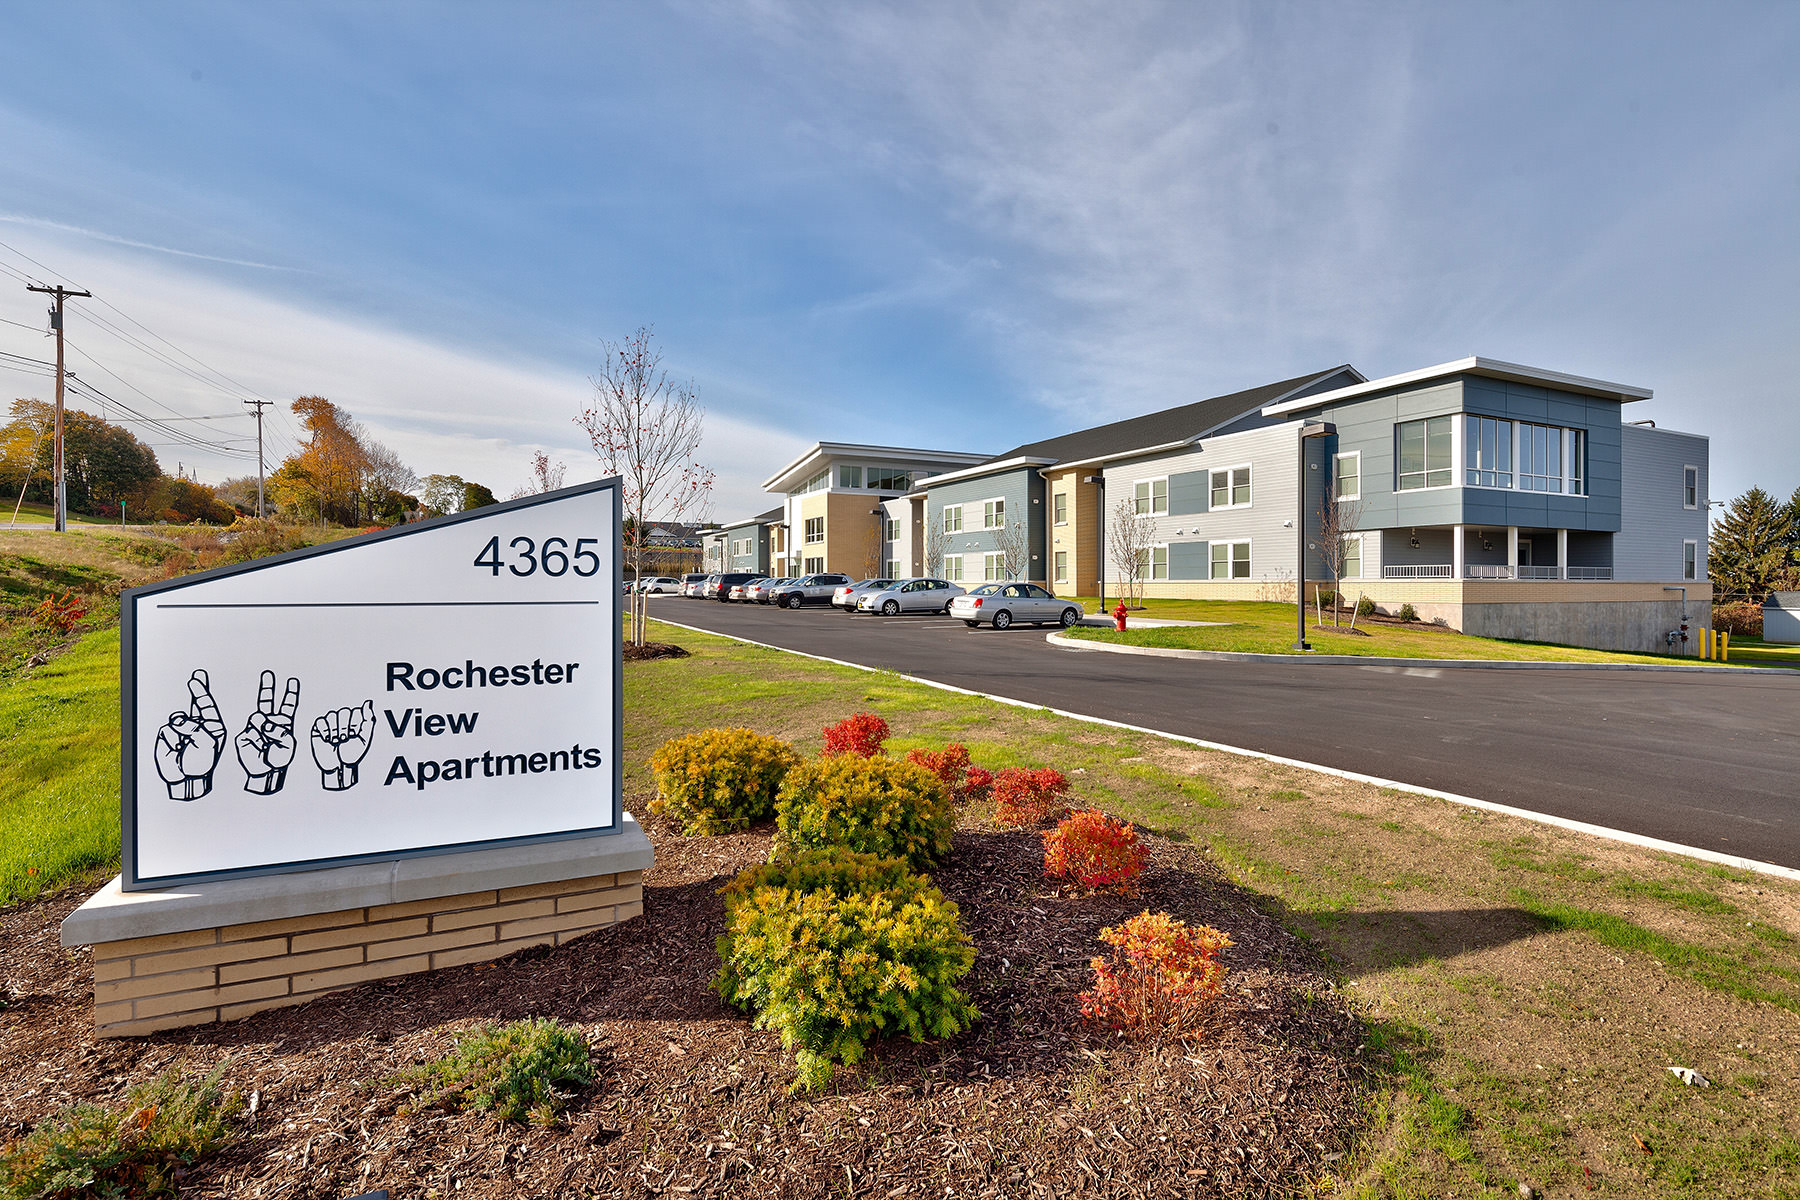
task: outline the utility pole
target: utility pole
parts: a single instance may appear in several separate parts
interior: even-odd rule
[[[91,292],[67,289],[61,286],[27,285],[27,291],[52,295],[56,305],[51,311],[52,326],[56,337],[56,370],[53,486],[54,532],[66,532],[67,523],[64,436],[64,388],[65,362],[63,324],[64,303],[67,298],[90,297]]]
[[[260,520],[265,517],[264,492],[264,454],[263,431],[263,409],[274,402],[265,399],[245,399],[243,403],[253,406],[258,430],[258,495],[257,515]]]

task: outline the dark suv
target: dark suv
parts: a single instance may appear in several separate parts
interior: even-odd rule
[[[752,571],[751,572],[725,573],[713,576],[708,580],[707,592],[722,602],[728,602],[730,590],[734,587],[762,577]]]
[[[797,609],[807,604],[829,604],[836,589],[852,582],[849,577],[841,574],[815,574],[773,589],[772,600],[778,606]]]

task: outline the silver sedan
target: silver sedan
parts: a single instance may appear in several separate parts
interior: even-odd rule
[[[1045,624],[1054,623],[1067,628],[1079,622],[1085,614],[1079,604],[1053,595],[1040,586],[1026,582],[1004,582],[984,585],[951,601],[950,614],[972,628],[987,623],[997,630],[1003,630],[1015,623]]]
[[[907,612],[923,612],[938,613],[947,612],[954,598],[964,594],[961,587],[943,579],[931,578],[916,578],[896,582],[888,589],[866,592],[856,601],[856,611],[892,616]]]

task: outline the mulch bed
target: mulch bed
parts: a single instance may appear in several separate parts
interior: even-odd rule
[[[627,661],[636,661],[666,658],[689,657],[689,651],[680,645],[647,641],[641,645],[626,641],[623,646],[623,658]]]
[[[716,888],[768,852],[768,831],[688,840],[650,820],[659,863],[646,877],[645,917],[553,950],[529,950],[504,961],[381,983],[233,1023],[128,1040],[98,1040],[92,1032],[90,956],[57,948],[57,924],[86,894],[68,893],[0,913],[0,977],[12,999],[0,1016],[0,1136],[13,1137],[71,1100],[121,1101],[126,1088],[173,1066],[198,1074],[228,1057],[227,1081],[258,1103],[245,1137],[186,1179],[184,1197],[340,1199],[379,1188],[410,1197],[626,1196],[869,1197],[1290,1195],[1327,1173],[1362,1123],[1370,1077],[1359,1055],[1360,1029],[1310,947],[1228,882],[1197,847],[1149,837],[1153,857],[1139,899],[1084,894],[1043,880],[1041,844],[1035,833],[964,828],[936,882],[959,906],[979,954],[967,986],[983,1015],[972,1031],[944,1043],[885,1043],[819,1097],[788,1097],[793,1067],[774,1035],[756,1032],[709,989],[724,912]],[[408,1094],[384,1080],[449,1048],[451,1033],[479,1020],[539,1015],[579,1024],[594,1045],[597,1079],[556,1128],[504,1127],[481,1115],[429,1109],[403,1116]],[[1147,907],[1225,929],[1234,939],[1225,999],[1205,1036],[1134,1044],[1081,1021],[1076,994],[1089,985],[1097,932]]]

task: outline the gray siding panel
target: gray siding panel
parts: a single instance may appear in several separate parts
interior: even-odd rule
[[[1172,473],[1168,477],[1168,505],[1170,515],[1191,515],[1205,513],[1208,509],[1210,494],[1210,473],[1206,471]]]
[[[1683,540],[1697,541],[1700,561],[1699,579],[1707,578],[1704,566],[1708,532],[1706,503],[1709,480],[1709,441],[1704,437],[1638,426],[1622,426],[1621,430],[1622,504],[1626,520],[1614,541],[1614,575],[1616,579],[1680,584],[1683,578]],[[1686,465],[1698,468],[1698,506],[1694,509],[1684,508],[1683,472]]]
[[[1208,578],[1210,567],[1209,543],[1202,541],[1178,541],[1169,543],[1168,552],[1169,574],[1170,580],[1202,580]]]
[[[1045,521],[1045,484],[1034,468],[1026,467],[932,488],[926,502],[927,531],[942,528],[942,510],[951,505],[965,505],[963,530],[945,537],[945,555],[965,555],[965,582],[982,578],[982,554],[999,551],[995,531],[982,529],[983,503],[991,499],[1004,499],[1008,524],[1024,522],[1029,540],[1028,577],[1042,581],[1047,577],[1048,565],[1044,557]]]

